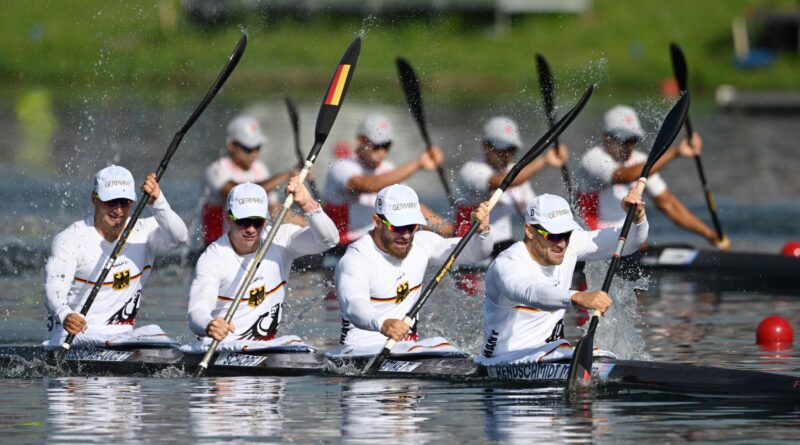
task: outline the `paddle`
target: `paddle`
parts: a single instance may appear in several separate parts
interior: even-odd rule
[[[688,112],[690,97],[689,92],[685,92],[669,112],[662,124],[641,174],[638,184],[639,193],[643,192],[648,177],[653,166],[669,147],[679,133]],[[593,359],[593,338],[599,320],[597,311],[593,311],[589,327],[586,334],[576,345],[571,361],[567,387],[570,390],[575,390],[580,385],[588,385],[591,378],[591,371]],[[623,248],[636,211],[636,206],[630,206],[620,233],[619,239],[607,271],[602,287],[603,292],[609,291],[614,275],[619,265]]]
[[[590,86],[575,106],[543,136],[538,140],[520,160],[509,171],[498,189],[494,191],[489,201],[489,212],[495,206],[504,192],[523,168],[550,146],[558,135],[560,135],[581,111],[591,96],[594,87]],[[456,245],[447,260],[440,268],[433,280],[429,282],[414,305],[405,316],[403,320],[409,327],[412,321],[439,283],[450,269],[458,256],[475,233],[479,226],[479,221],[473,221],[466,233]],[[388,357],[396,342],[392,339],[389,339],[380,353],[367,368],[365,373],[373,375],[380,369],[381,365]]]
[[[205,96],[180,130],[176,132],[169,146],[156,171],[156,181],[160,180],[184,136],[210,103],[224,84],[239,62],[246,48],[247,42],[247,35],[242,35],[229,59]],[[144,193],[138,201],[121,235],[82,307],[80,313],[85,317],[90,309],[109,272],[120,254],[133,228],[150,197],[148,193]],[[66,338],[57,354],[57,363],[61,363],[74,340],[75,335],[69,334]]]
[[[708,187],[701,156],[697,154],[694,158],[705,196],[706,201],[719,241],[724,239],[723,231],[717,214],[715,202],[712,193]],[[670,48],[673,70],[681,91],[688,92],[688,73],[686,61],[683,53],[680,47],[675,43],[671,43]],[[693,131],[689,116],[687,115],[685,123],[689,144],[692,145],[692,139]]]
[[[412,67],[405,59],[399,57],[395,60],[401,84],[406,97],[406,100],[412,115],[417,124],[427,149],[432,146],[428,132],[422,104],[419,83],[418,79]],[[451,206],[455,206],[455,201],[442,166],[438,166],[437,170],[439,177],[448,199]]]
[[[299,130],[299,115],[294,101],[288,96],[286,96],[285,101],[290,118],[293,131],[295,152],[300,164],[304,164],[304,157],[301,148]],[[308,179],[307,182],[313,197],[319,199],[321,195],[317,189],[313,179]]]
[[[545,112],[548,120],[549,126],[552,127],[555,123],[555,115],[554,96],[555,92],[551,69],[545,58],[540,54],[536,54],[536,59],[538,74]],[[570,205],[573,205],[574,196],[574,192],[572,180],[568,169],[566,163],[561,168],[562,179],[565,185]],[[557,149],[558,143],[557,138],[554,143],[554,150]]]
[[[355,70],[361,46],[361,38],[357,37],[348,47],[341,59],[323,99],[318,115],[315,130],[315,140],[302,169],[299,174],[299,182],[304,181],[331,129],[344,99]],[[271,227],[265,240],[259,247],[249,265],[245,276],[225,316],[225,322],[230,323],[262,260],[273,241],[294,200],[294,195],[289,193],[286,197],[282,208]],[[210,345],[196,371],[195,377],[200,377],[204,375],[219,344],[219,340],[214,339]]]

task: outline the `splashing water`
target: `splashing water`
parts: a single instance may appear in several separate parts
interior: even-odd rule
[[[646,290],[648,286],[648,277],[640,277],[634,281],[629,281],[616,276],[612,284],[609,294],[614,302],[610,310],[600,319],[595,335],[595,345],[615,353],[621,359],[648,360],[652,358],[646,350],[646,346],[639,327],[643,316],[642,309],[636,298],[637,290]],[[602,262],[596,261],[587,263],[584,270],[589,289],[599,289],[607,271],[609,261]]]
[[[362,21],[362,26],[355,35],[361,38],[365,39],[370,31],[378,26],[378,18],[374,15],[371,14],[364,17]]]

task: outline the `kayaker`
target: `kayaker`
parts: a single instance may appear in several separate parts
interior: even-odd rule
[[[409,327],[402,320],[419,297],[428,263],[442,264],[461,238],[445,238],[433,232],[419,229],[426,224],[416,192],[405,184],[388,186],[379,192],[375,200],[371,221],[374,227],[367,235],[350,244],[337,266],[334,279],[342,318],[341,347],[328,355],[373,355],[380,351],[388,337],[399,341],[393,352],[451,352],[457,350],[441,337],[418,341],[415,319]],[[474,263],[487,258],[491,252],[493,239],[489,231],[488,204],[484,202],[474,210],[472,217],[480,221],[479,232],[466,246],[456,263]]]
[[[260,244],[268,232],[268,198],[263,186],[248,182],[234,186],[228,194],[226,217],[230,222],[227,233],[207,247],[198,260],[190,289],[188,309],[189,328],[198,336],[198,342],[182,349],[186,352],[204,352],[213,338],[220,341],[220,350],[238,351],[289,345],[302,345],[300,338],[294,335],[278,336],[277,332],[282,318],[283,304],[286,297],[287,282],[293,261],[301,256],[321,253],[336,245],[338,234],[333,222],[296,176],[290,179],[285,193],[294,193],[294,202],[308,220],[308,228],[286,223],[280,226],[243,298],[247,300],[241,304],[230,323],[225,322],[224,317],[241,284]]]
[[[93,215],[73,223],[55,236],[45,270],[45,303],[48,314],[47,327],[51,338],[43,344],[51,348],[61,345],[68,333],[76,335],[73,345],[103,345],[111,339],[122,340],[138,337],[156,339],[165,334],[156,325],[134,329],[143,289],[157,255],[172,251],[188,240],[188,231],[184,222],[171,208],[160,188],[154,172],[148,175],[141,189],[152,197],[149,202],[153,217],[138,219],[124,247],[107,276],[112,278],[103,284],[86,317],[79,313],[128,221],[136,196],[134,179],[130,172],[122,166],[110,165],[96,174],[90,200],[94,209]]]
[[[463,235],[467,231],[471,222],[470,214],[481,201],[489,199],[494,190],[498,187],[514,164],[512,159],[517,150],[523,145],[516,122],[505,116],[497,116],[492,118],[484,125],[481,138],[485,158],[467,161],[458,172],[458,188],[461,194],[455,213],[456,234]],[[546,166],[560,168],[568,158],[568,153],[564,144],[559,144],[558,151],[549,150],[526,166],[513,181],[493,210],[490,218],[495,246],[493,254],[497,254],[513,244],[512,221],[522,217],[524,208],[535,196],[533,189],[528,181]]]
[[[356,148],[352,156],[334,161],[328,169],[323,196],[325,210],[335,222],[340,234],[340,244],[344,246],[360,238],[373,228],[372,216],[376,193],[387,186],[402,182],[420,170],[433,171],[444,162],[444,157],[440,149],[435,146],[422,152],[418,158],[397,167],[386,158],[393,143],[393,129],[387,117],[378,113],[369,113],[358,125],[356,132]],[[437,232],[446,236],[452,235],[453,226],[421,203],[421,210],[427,220],[423,224],[436,228]]]
[[[618,226],[624,221],[625,215],[616,203],[625,195],[630,184],[638,179],[648,155],[636,149],[645,134],[638,116],[632,108],[624,105],[618,105],[607,111],[604,116],[602,143],[588,150],[581,160],[577,175],[578,206],[582,217],[591,229]],[[694,148],[686,138],[667,150],[653,168],[646,186],[646,191],[656,206],[675,224],[704,238],[712,245],[722,250],[730,250],[730,240],[726,237],[720,242],[716,232],[695,215],[668,189],[665,181],[657,172],[672,160],[681,157],[691,158],[700,154],[703,144],[701,137],[695,133],[692,139]]]
[[[606,312],[613,302],[604,291],[576,291],[570,289],[576,261],[609,260],[615,249],[619,234],[619,229],[614,227],[592,231],[583,230],[574,220],[570,206],[564,198],[549,194],[542,194],[529,203],[525,211],[524,239],[515,243],[497,257],[486,272],[484,310],[484,343],[476,362],[486,365],[523,361],[535,362],[570,357],[572,352],[569,342],[564,339],[563,319],[566,310],[581,308]],[[622,254],[630,254],[647,239],[648,227],[644,206],[637,190],[633,186],[622,202],[623,209],[633,204],[638,206],[628,239]]]
[[[224,205],[230,191],[234,186],[246,182],[258,183],[269,193],[271,210],[280,205],[275,189],[288,182],[289,178],[298,173],[291,169],[272,176],[266,165],[258,158],[262,148],[267,146],[268,140],[256,118],[248,115],[240,115],[228,123],[226,143],[227,155],[220,158],[207,167],[205,175],[206,185],[203,208],[203,234],[205,246],[219,238],[225,231]]]

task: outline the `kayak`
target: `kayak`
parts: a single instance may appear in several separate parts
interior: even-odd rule
[[[800,376],[688,364],[614,359],[606,357],[596,357],[592,369],[593,380],[600,386],[610,389],[643,390],[705,396],[759,397],[800,401]],[[452,381],[473,381],[482,384],[510,383],[531,387],[564,387],[569,371],[569,361],[521,363],[480,366],[468,355],[461,353],[444,354],[417,354],[393,355],[384,362],[374,377],[395,378],[437,379]],[[277,350],[266,353],[217,353],[208,369],[208,376],[264,376],[341,375],[363,377],[360,372],[370,363],[373,357],[357,357],[331,360],[316,352],[290,352]],[[176,348],[149,348],[115,349],[96,347],[74,347],[68,353],[62,367],[72,375],[150,375],[174,369],[191,376],[203,356],[196,354],[183,354]],[[21,363],[24,367],[55,366],[54,353],[39,346],[10,346],[0,346],[0,368],[8,378],[8,370]]]

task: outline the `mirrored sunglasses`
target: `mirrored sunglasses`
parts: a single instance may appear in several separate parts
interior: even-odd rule
[[[387,227],[389,231],[400,234],[411,233],[413,234],[420,226],[417,224],[413,224],[401,226],[397,226],[393,225],[382,215],[378,214],[378,216],[381,220],[383,224]]]

